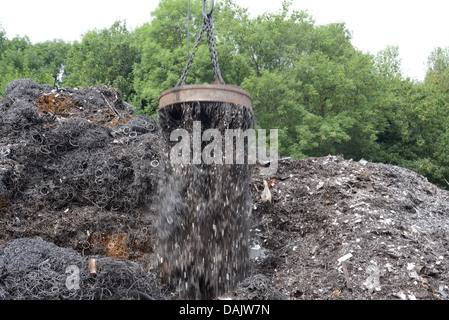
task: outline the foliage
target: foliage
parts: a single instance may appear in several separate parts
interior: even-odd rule
[[[110,28],[101,30],[95,30],[87,32],[83,37],[81,42],[75,42],[71,47],[66,62],[66,76],[63,83],[67,86],[92,86],[98,84],[102,84],[113,87],[118,88],[121,92],[124,99],[129,99],[134,95],[133,80],[133,67],[138,57],[135,48],[131,45],[134,41],[134,34],[127,29],[126,22],[116,21]]]
[[[23,37],[17,36],[11,40],[6,39],[0,40],[4,44],[0,46],[0,73],[2,76],[0,79],[0,91],[3,92],[7,83],[19,78],[33,78],[38,82],[52,85],[56,85],[60,84],[60,78],[63,74],[63,68],[65,61],[67,52],[69,49],[70,45],[61,40],[48,41],[32,45],[28,37]]]
[[[7,39],[5,30],[2,27],[0,23],[0,57],[6,48],[6,46],[8,39]]]

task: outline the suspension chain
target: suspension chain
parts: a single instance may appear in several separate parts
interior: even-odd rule
[[[211,14],[209,17],[208,23],[206,24],[206,28],[211,58],[216,83],[224,84],[224,82],[221,75],[221,72],[218,61],[218,55],[217,55],[215,38],[214,29],[213,18]]]
[[[208,41],[211,58],[215,79],[215,83],[224,84],[219,65],[218,61],[218,57],[216,48],[213,19],[212,15],[214,3],[212,0],[212,7],[210,13],[205,13],[204,9],[206,0],[203,0],[203,23],[195,45],[191,54],[188,60],[187,65],[181,77],[176,86],[184,85],[189,71],[195,57],[196,52],[198,48],[205,33],[207,34]]]

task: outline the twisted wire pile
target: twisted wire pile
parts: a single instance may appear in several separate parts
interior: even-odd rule
[[[39,236],[60,246],[75,248],[83,254],[113,254],[118,258],[126,258],[141,251],[150,253],[154,241],[151,237],[151,212],[155,211],[155,201],[159,172],[159,142],[157,121],[145,116],[134,116],[134,108],[122,100],[119,91],[101,85],[89,88],[67,88],[55,89],[49,86],[43,86],[30,79],[18,79],[7,85],[3,99],[0,103],[0,241],[23,237]],[[121,253],[116,250],[120,245],[122,249]]]
[[[138,264],[127,261],[117,261],[113,259],[101,257],[96,259],[96,273],[91,273],[89,269],[89,260],[95,257],[83,257],[72,249],[62,248],[41,239],[22,238],[11,240],[0,246],[0,300],[134,300],[139,299],[143,300],[164,299],[154,273],[147,272]],[[71,284],[72,280],[76,282],[76,286]]]

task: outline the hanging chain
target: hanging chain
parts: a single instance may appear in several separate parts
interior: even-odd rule
[[[201,31],[199,35],[196,43],[193,49],[189,59],[187,63],[187,65],[181,77],[176,86],[183,85],[184,85],[190,68],[193,61],[195,57],[196,52],[201,41],[201,39],[204,33],[205,29],[204,24],[201,29]]]
[[[218,83],[224,84],[224,82],[222,78],[220,69],[218,61],[218,57],[216,49],[216,48],[213,19],[212,15],[210,15],[209,18],[207,25],[206,23],[206,28],[211,58],[215,78],[215,82]]]
[[[189,71],[195,57],[195,55],[205,31],[208,39],[209,48],[215,79],[215,83],[224,84],[219,65],[218,61],[218,57],[216,49],[214,29],[213,19],[212,14],[214,7],[214,1],[212,1],[212,7],[210,12],[208,13],[205,12],[205,4],[206,0],[203,0],[203,22],[200,33],[197,39],[196,43],[190,56],[188,60],[187,65],[181,77],[176,86],[184,85]]]

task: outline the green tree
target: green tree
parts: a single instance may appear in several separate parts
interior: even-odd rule
[[[432,51],[428,59],[426,76],[425,81],[426,85],[433,90],[445,94],[449,94],[449,47],[443,48],[439,47]]]
[[[7,43],[7,39],[5,30],[2,27],[1,22],[0,25],[0,58],[6,48]]]
[[[47,41],[42,43],[38,43],[33,46],[34,47],[33,68],[41,68],[43,72],[52,76],[54,86],[59,86],[61,84],[62,80],[65,75],[65,62],[67,58],[67,55],[72,45],[61,40],[56,39],[52,41]]]
[[[0,90],[3,92],[7,84],[15,79],[24,78],[33,78],[37,83],[55,85],[57,81],[56,75],[61,71],[61,63],[64,59],[64,49],[59,52],[55,51],[55,48],[65,48],[67,49],[66,45],[59,41],[49,42],[33,45],[27,36],[23,37],[17,36],[11,40],[7,40],[5,47],[1,55],[0,64],[0,73],[2,76],[0,79]],[[49,51],[44,49],[50,47]]]
[[[308,52],[312,51],[315,33],[314,32],[315,28],[313,19],[304,12],[294,12],[289,14],[291,2],[284,1],[282,8],[278,13],[271,14],[264,14],[253,19],[246,17],[241,21],[243,22],[239,28],[238,41],[238,48],[245,57],[246,60],[257,75],[261,75],[262,70],[275,71],[285,71],[292,67],[297,57]]]
[[[383,95],[380,100],[385,123],[384,130],[379,136],[378,141],[380,148],[375,160],[381,162],[390,163],[409,168],[427,176],[429,180],[442,186],[448,187],[445,181],[445,177],[449,172],[448,168],[449,160],[446,145],[448,137],[447,130],[448,104],[444,94],[440,89],[440,79],[438,75],[444,74],[444,57],[439,50],[435,50],[429,57],[429,66],[425,82],[421,83],[408,78],[404,79],[400,72],[400,62],[397,47],[390,47],[385,50],[381,51],[376,59],[376,66],[382,79]]]
[[[431,181],[435,182],[449,189],[449,126],[447,120],[449,117],[449,47],[442,48],[438,47],[431,52],[428,59],[428,66],[423,87],[428,103],[426,110],[428,114],[436,118],[433,125],[432,131],[434,134],[432,142],[433,147],[433,153],[423,160],[420,166],[420,172],[430,177]]]
[[[121,91],[123,98],[127,100],[131,99],[134,93],[133,82],[134,78],[133,73],[133,67],[138,58],[137,52],[132,44],[134,41],[134,33],[128,30],[125,22],[117,21],[110,27],[106,29],[89,31],[83,37],[82,42],[74,42],[69,51],[65,66],[66,75],[62,84],[69,86],[92,86],[98,84],[102,84],[117,88]]]
[[[268,129],[279,128],[280,154],[297,157],[318,156],[330,154],[343,154],[348,157],[358,158],[374,156],[378,146],[376,140],[382,127],[382,117],[378,103],[381,93],[380,81],[374,70],[373,57],[356,50],[351,43],[351,36],[345,25],[340,23],[321,26],[314,26],[314,20],[304,12],[289,12],[289,2],[284,2],[282,10],[274,14],[265,14],[255,20],[247,37],[248,45],[244,45],[248,50],[255,74],[245,79],[243,86],[253,95],[254,105],[258,126]]]
[[[399,46],[386,46],[388,47],[380,51],[375,58],[375,65],[378,71],[385,79],[390,80],[396,78],[402,78],[401,65],[401,61],[399,51]]]

